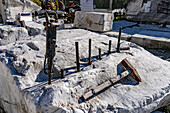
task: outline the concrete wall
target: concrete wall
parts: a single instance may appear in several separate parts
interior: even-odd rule
[[[7,113],[36,113],[36,110],[35,105],[34,105],[26,94],[23,94],[21,93],[16,85],[12,75],[11,76],[10,71],[1,61],[0,63],[0,109],[1,109],[0,111],[5,111]]]

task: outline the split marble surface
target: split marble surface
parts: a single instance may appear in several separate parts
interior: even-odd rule
[[[44,58],[46,46],[46,39],[45,32],[41,34],[33,36],[29,36],[24,40],[14,41],[11,43],[0,46],[0,61],[4,63],[9,68],[16,85],[19,89],[20,93],[30,96],[36,109],[35,111],[51,113],[51,112],[58,113],[64,112],[79,113],[95,112],[97,113],[106,112],[110,113],[114,112],[125,113],[131,112],[132,113],[137,113],[151,112],[170,103],[170,62],[161,59],[153,55],[141,47],[131,42],[121,41],[121,47],[128,47],[130,50],[123,50],[119,53],[116,52],[117,40],[116,38],[81,29],[66,29],[57,31],[56,54],[54,60],[54,73],[51,86],[47,84],[48,76],[43,71],[44,67]],[[130,76],[127,77],[110,87],[106,90],[96,95],[92,98],[84,102],[79,99],[85,93],[108,80],[120,74],[124,70],[120,62],[125,58],[127,58],[131,64],[135,67],[143,82],[138,83]],[[76,72],[76,59],[75,42],[79,42],[79,50],[80,56],[81,72]],[[89,39],[92,39],[92,65],[88,65],[88,47]],[[110,39],[112,42],[112,53],[108,55],[108,45]],[[60,69],[64,69],[66,78],[60,79]],[[102,52],[102,60],[98,60],[98,48],[101,48]]]

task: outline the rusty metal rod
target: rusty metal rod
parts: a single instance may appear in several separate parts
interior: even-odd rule
[[[109,49],[108,53],[111,54],[111,40],[109,40]]]
[[[61,78],[65,78],[64,73],[64,69],[61,69]]]
[[[80,68],[79,55],[79,49],[78,42],[75,42],[76,50],[76,61],[77,67],[77,71],[80,72]]]
[[[117,45],[117,52],[120,52],[120,45],[121,35],[122,27],[120,27],[119,31],[119,35]]]
[[[91,65],[92,61],[91,63],[91,39],[89,39],[89,54],[88,65]]]
[[[52,66],[51,68],[53,60],[50,58],[48,58],[48,83],[50,86],[51,82],[51,78],[52,70]]]
[[[52,84],[51,83],[51,74],[48,74],[48,85]]]
[[[101,57],[101,48],[99,48],[99,60],[103,59]]]

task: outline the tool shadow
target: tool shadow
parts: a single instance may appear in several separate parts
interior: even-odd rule
[[[72,67],[66,68],[63,70],[67,73],[65,73],[65,77],[75,73],[77,73],[77,72],[76,68],[78,67],[74,66]],[[84,58],[79,60],[84,63],[80,63],[80,69],[81,71],[85,71],[84,68],[85,68],[90,65],[88,65],[88,59],[90,58]],[[100,61],[102,59],[99,59],[99,55],[95,55],[97,56],[92,56],[91,59],[92,64],[93,63],[97,61]],[[105,52],[102,54],[101,55],[103,58],[104,56],[107,57],[109,56],[109,54]],[[111,51],[111,53],[115,53],[117,51]],[[76,70],[71,72],[70,71],[70,70]]]

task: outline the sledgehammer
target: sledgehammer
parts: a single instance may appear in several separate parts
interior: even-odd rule
[[[83,102],[90,98],[94,95],[113,85],[115,83],[119,81],[129,75],[133,77],[136,81],[141,82],[141,79],[138,73],[135,68],[131,65],[127,59],[125,59],[121,61],[121,63],[126,71],[122,72],[121,74],[116,76],[116,77],[109,80],[93,89],[90,89],[92,90],[88,92],[81,96],[80,98]]]

